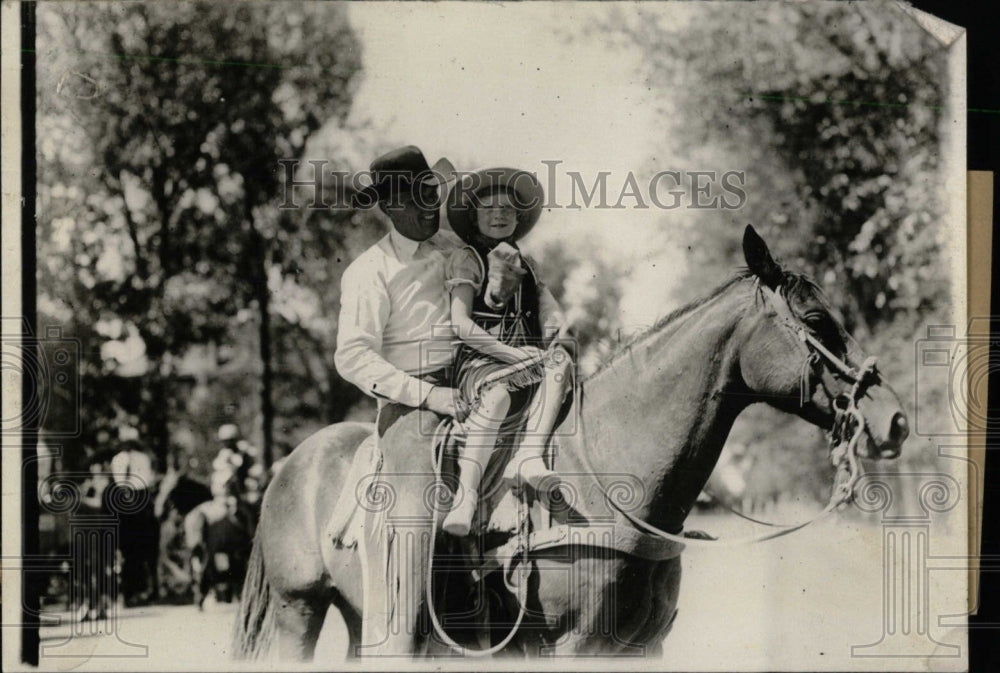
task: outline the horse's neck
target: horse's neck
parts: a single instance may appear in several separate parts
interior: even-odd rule
[[[607,475],[627,475],[628,480],[636,478],[642,483],[641,505],[630,512],[651,524],[671,531],[679,529],[712,471],[735,419],[749,401],[736,370],[738,353],[732,338],[747,305],[745,285],[739,283],[667,324],[634,345],[605,370],[587,382],[571,418],[579,425],[570,432],[564,432],[568,467],[575,470],[597,470],[599,480],[607,482]]]

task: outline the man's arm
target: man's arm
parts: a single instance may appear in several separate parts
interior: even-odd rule
[[[338,373],[370,396],[391,400],[412,407],[422,406],[433,386],[397,368],[382,357],[382,335],[389,316],[390,300],[384,284],[371,267],[351,265],[341,278],[341,307],[339,320],[335,363]]]

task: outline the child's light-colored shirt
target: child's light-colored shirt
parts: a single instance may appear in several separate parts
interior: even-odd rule
[[[474,288],[477,297],[482,293],[488,272],[479,256],[471,247],[467,246],[451,252],[445,268],[445,286],[449,292],[459,285],[467,284]],[[534,272],[535,265],[531,259],[522,255],[522,262],[531,269],[537,281],[539,322],[543,336],[550,337],[556,335],[565,323],[564,315],[558,302],[547,287],[539,280]]]

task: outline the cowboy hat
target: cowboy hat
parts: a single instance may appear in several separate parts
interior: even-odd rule
[[[544,192],[536,177],[527,171],[505,167],[498,167],[481,170],[466,176],[452,188],[448,198],[447,211],[448,220],[454,232],[468,243],[477,231],[475,207],[475,197],[498,191],[506,191],[511,197],[513,204],[518,211],[518,224],[511,238],[518,240],[528,233],[535,225],[540,216],[544,200]]]
[[[431,167],[420,149],[411,145],[393,150],[375,159],[370,166],[370,175],[372,184],[359,191],[353,193],[351,199],[354,208],[366,208],[374,206],[377,202],[390,196],[394,190],[412,189],[416,185],[426,183],[440,185],[448,184],[454,180],[455,168],[447,158],[441,158]]]

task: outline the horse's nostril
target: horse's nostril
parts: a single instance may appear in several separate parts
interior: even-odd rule
[[[898,457],[900,453],[900,448],[897,446],[891,448],[883,449],[880,453],[881,458],[886,459],[892,459]]]
[[[906,417],[903,413],[896,413],[892,419],[889,436],[890,441],[898,445],[902,443],[908,436],[909,432],[908,421]]]

